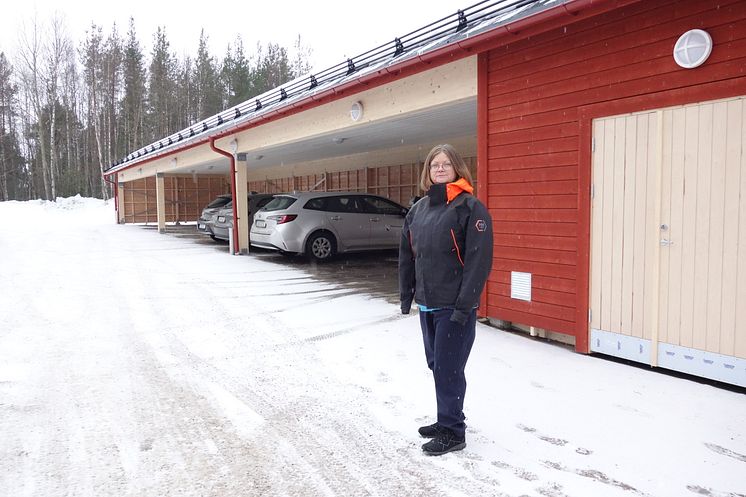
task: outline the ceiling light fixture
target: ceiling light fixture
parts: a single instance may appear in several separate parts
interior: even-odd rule
[[[676,63],[682,68],[691,69],[698,67],[706,61],[712,52],[713,44],[712,38],[706,31],[699,29],[693,29],[683,34],[676,43],[674,48],[673,55]]]
[[[352,104],[350,111],[350,117],[355,123],[361,120],[363,115],[363,111],[364,111],[362,102],[357,101]]]

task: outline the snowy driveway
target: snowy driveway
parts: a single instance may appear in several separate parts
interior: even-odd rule
[[[210,246],[113,223],[114,211],[97,200],[71,199],[54,204],[0,202],[2,219],[25,219],[18,230],[0,232],[0,495],[5,496],[557,496],[738,496],[746,493],[746,395],[578,354],[559,347],[481,326],[467,372],[469,389],[466,401],[468,447],[462,452],[431,459],[422,455],[416,427],[431,422],[434,405],[431,377],[425,367],[416,316],[401,317],[396,304],[351,287],[319,280],[300,265],[279,264],[252,257],[232,257]]]

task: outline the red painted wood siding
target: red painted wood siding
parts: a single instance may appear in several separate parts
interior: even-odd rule
[[[576,349],[587,352],[588,253],[589,249],[590,123],[591,118],[746,94],[746,2],[735,0],[716,2],[697,0],[647,0],[489,51],[480,68],[480,78],[485,78],[487,115],[486,150],[487,180],[489,185],[487,199],[494,220],[495,258],[487,289],[488,316],[576,336]],[[680,35],[693,27],[707,30],[715,41],[711,58],[701,67],[688,71],[677,66],[672,57],[673,46]],[[533,273],[533,299],[530,303],[510,298],[510,271],[524,271]]]

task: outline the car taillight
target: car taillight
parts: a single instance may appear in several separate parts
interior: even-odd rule
[[[295,215],[289,214],[291,215],[282,215],[268,216],[267,219],[276,221],[276,224],[283,224],[292,221],[297,218],[297,215]]]

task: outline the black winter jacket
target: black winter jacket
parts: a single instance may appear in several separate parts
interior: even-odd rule
[[[469,193],[472,189],[466,180],[462,179],[450,185],[438,184],[432,186],[425,197],[416,203],[407,214],[402,232],[399,255],[399,284],[402,313],[409,313],[413,299],[418,304],[433,308],[451,308],[455,310],[450,320],[463,324],[471,310],[478,306],[481,294],[491,269],[493,249],[492,220],[485,206]]]

